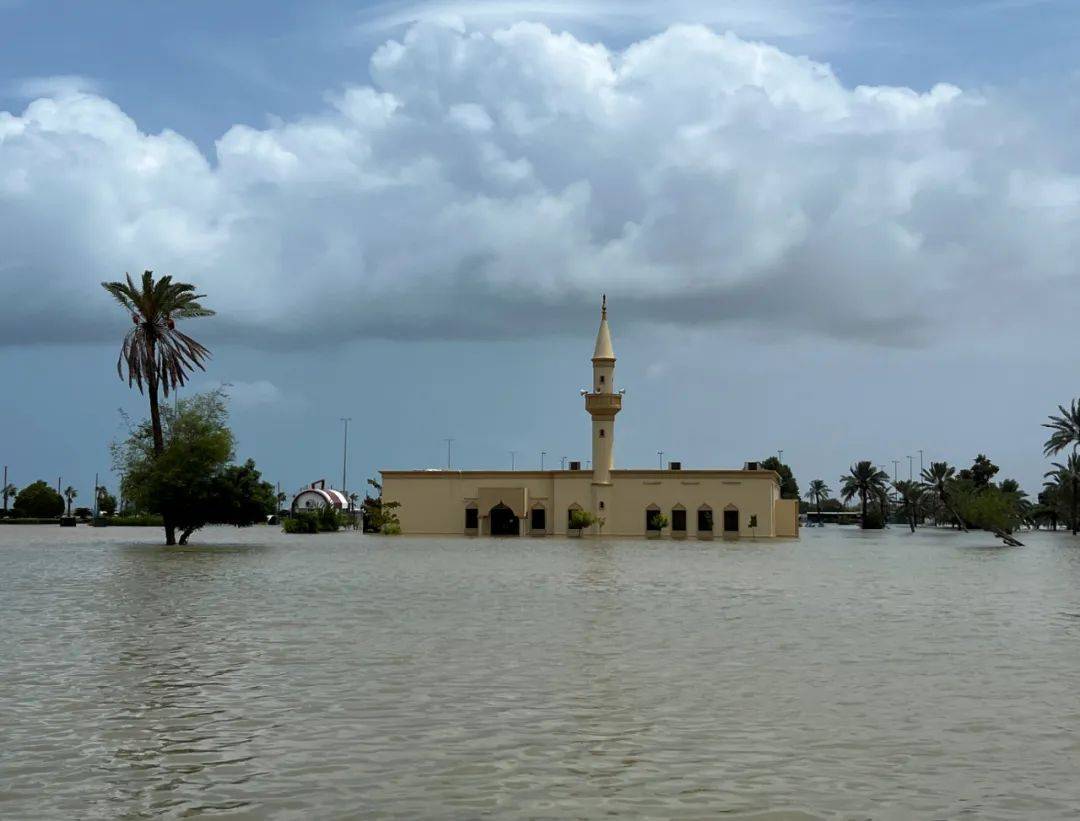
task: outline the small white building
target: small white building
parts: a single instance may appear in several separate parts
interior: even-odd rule
[[[300,491],[292,500],[291,509],[294,513],[305,510],[316,510],[321,509],[329,505],[339,510],[346,511],[350,508],[348,500],[342,492],[332,488],[327,488],[325,478],[313,483],[307,488]]]

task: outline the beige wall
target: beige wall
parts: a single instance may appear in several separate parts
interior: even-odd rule
[[[605,500],[603,535],[645,537],[645,511],[650,504],[656,504],[670,521],[672,508],[681,503],[687,510],[687,538],[696,538],[697,512],[702,503],[714,509],[714,538],[722,538],[723,511],[729,504],[739,508],[740,538],[797,535],[797,502],[794,502],[794,524],[787,500],[780,500],[776,475],[769,471],[645,471],[612,471],[612,483],[597,497]],[[588,512],[594,509],[594,493],[591,471],[395,472],[386,470],[383,474],[383,499],[401,502],[399,516],[404,534],[464,534],[464,511],[469,501],[478,501],[483,488],[525,488],[529,508],[542,504],[546,509],[547,534],[566,534],[567,510],[575,503]],[[750,515],[758,516],[758,527],[752,531],[749,526]],[[671,535],[670,526],[664,532],[665,538]]]
[[[775,536],[780,537],[799,537],[799,501],[792,499],[778,499],[775,506],[776,524]]]

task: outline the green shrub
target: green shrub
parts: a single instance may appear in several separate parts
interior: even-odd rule
[[[283,520],[282,525],[284,533],[297,534],[313,534],[319,532],[319,519],[316,513],[311,511],[303,510],[295,513],[290,517]]]
[[[401,528],[399,524],[395,523],[388,523],[383,526],[382,531],[383,535],[401,535]]]
[[[569,521],[570,529],[579,530],[587,528],[591,526],[595,523],[595,518],[592,513],[582,510],[572,510]]]
[[[663,513],[656,513],[649,519],[650,530],[660,532],[669,525],[669,519]]]

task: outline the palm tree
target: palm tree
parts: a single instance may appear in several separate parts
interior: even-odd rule
[[[122,380],[126,369],[129,387],[134,383],[142,393],[145,385],[148,392],[155,456],[160,456],[164,449],[164,442],[159,404],[159,390],[167,398],[171,389],[184,385],[194,367],[205,371],[204,362],[210,355],[209,350],[192,338],[176,329],[175,319],[211,316],[215,313],[198,303],[205,295],[195,293],[194,285],[173,281],[171,276],[164,276],[155,282],[152,271],[145,271],[138,287],[127,273],[125,282],[103,282],[102,286],[131,314],[134,325],[125,336],[117,363],[118,374]],[[163,514],[167,545],[175,545],[175,527],[167,510]]]
[[[865,527],[867,512],[867,500],[869,496],[877,496],[884,488],[889,476],[885,472],[878,469],[869,461],[861,461],[851,468],[848,475],[841,477],[841,497],[846,503],[858,495],[861,501],[861,508],[862,526]]]
[[[78,495],[77,489],[69,485],[65,489],[63,493],[64,496],[67,500],[67,516],[71,516],[72,505],[73,501]]]
[[[1050,415],[1049,422],[1042,424],[1053,431],[1044,445],[1044,456],[1052,456],[1071,446],[1074,457],[1080,444],[1080,400],[1074,399],[1069,408],[1059,405],[1060,416]],[[1071,477],[1071,523],[1072,535],[1077,535],[1078,525],[1076,510],[1079,476],[1074,472]]]
[[[810,482],[805,498],[816,504],[818,523],[822,523],[822,513],[821,506],[822,502],[828,499],[831,491],[825,481],[820,479],[815,479]]]
[[[1045,485],[1047,489],[1056,488],[1058,497],[1064,494],[1068,494],[1070,507],[1070,526],[1073,534],[1077,533],[1078,525],[1077,521],[1078,501],[1077,489],[1080,482],[1080,454],[1071,453],[1065,463],[1053,462],[1054,470],[1048,471],[1044,476],[1053,480]]]
[[[17,495],[18,491],[16,487],[13,483],[9,483],[0,490],[2,492],[3,500],[3,510],[6,517],[8,510],[8,504],[9,498],[13,498]]]
[[[916,532],[916,516],[918,508],[926,491],[926,486],[919,482],[907,480],[893,481],[893,485],[902,498],[911,532]]]
[[[955,479],[956,469],[945,462],[932,462],[930,466],[922,471],[921,478],[927,489],[935,494],[942,507],[951,515],[961,528],[966,532],[967,528],[962,519],[952,508],[949,502],[949,485]]]

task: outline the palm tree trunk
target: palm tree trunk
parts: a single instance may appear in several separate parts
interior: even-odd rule
[[[817,505],[818,525],[823,524],[822,516],[821,503],[821,497],[819,494],[816,500]]]
[[[148,387],[155,456],[160,457],[164,449],[164,444],[158,396],[158,379],[151,369],[148,381]],[[166,546],[176,545],[175,528],[168,510],[162,510],[162,516],[165,533],[165,540]],[[153,351],[151,346],[151,357]]]
[[[1072,492],[1071,507],[1072,529],[1072,535],[1076,536],[1078,531],[1077,512],[1077,503],[1078,481],[1077,477],[1074,475],[1072,479]]]
[[[865,526],[867,514],[867,496],[865,491],[860,491],[861,503],[861,519],[860,526],[865,530]]]

